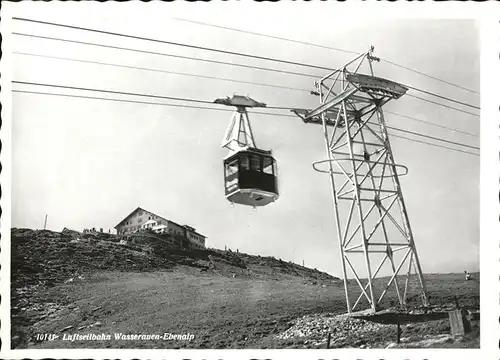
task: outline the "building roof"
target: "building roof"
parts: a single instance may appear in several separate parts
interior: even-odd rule
[[[130,213],[124,218],[114,227],[115,229],[117,228],[126,220],[137,211],[140,210],[153,214],[158,217],[166,221],[168,221],[172,222],[172,221],[162,217],[152,212],[140,207],[138,207]]]
[[[128,218],[134,213],[138,210],[140,210],[138,209],[144,210],[139,207],[138,207],[134,210],[122,220],[114,227],[116,229]]]
[[[134,210],[119,222],[114,228],[116,229],[126,220],[137,211],[141,210],[154,215],[166,221],[174,224],[180,227],[182,227],[195,233],[205,238],[207,237],[195,231],[193,227],[187,226],[183,226],[171,220],[165,218],[143,208],[139,207],[138,207]],[[149,220],[143,224],[148,223],[154,220]]]

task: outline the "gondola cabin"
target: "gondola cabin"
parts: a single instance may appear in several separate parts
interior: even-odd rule
[[[267,151],[248,147],[229,156],[224,161],[225,196],[230,202],[257,207],[266,205],[278,199],[277,172],[276,160],[271,156],[271,151]]]

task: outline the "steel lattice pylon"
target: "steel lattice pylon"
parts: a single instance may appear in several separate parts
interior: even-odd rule
[[[423,276],[415,245],[401,188],[399,177],[407,173],[407,167],[395,163],[390,144],[382,108],[387,103],[404,95],[408,89],[400,84],[373,76],[372,62],[379,60],[374,57],[372,48],[315,83],[321,105],[312,110],[297,109],[293,111],[307,123],[322,124],[326,149],[327,159],[313,163],[314,170],[329,173],[334,207],[337,237],[339,244],[347,307],[349,313],[360,307],[362,299],[366,299],[371,310],[377,311],[380,303],[390,288],[395,289],[400,305],[406,305],[412,268],[418,279],[418,287],[424,306],[428,304]],[[380,289],[374,289],[374,281],[384,266],[390,269],[390,280]],[[347,268],[349,269],[359,287],[359,295],[352,305],[350,296],[356,289],[348,286]],[[359,267],[353,258],[363,256],[367,279],[364,284],[360,278]],[[369,75],[359,73],[367,64]],[[344,202],[349,205],[343,209],[339,209]],[[376,259],[378,265],[374,270],[373,263]],[[405,276],[403,290],[400,282]],[[400,274],[406,270],[406,276]]]

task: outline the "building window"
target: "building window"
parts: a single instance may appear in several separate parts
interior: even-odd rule
[[[250,167],[252,171],[259,171],[261,170],[260,157],[256,155],[251,155],[250,158]]]
[[[244,170],[249,170],[249,162],[248,155],[242,155],[240,158],[240,167]]]
[[[263,172],[267,174],[273,174],[273,163],[272,158],[266,157],[264,157],[263,160]]]
[[[237,159],[226,165],[226,176],[228,176],[236,174],[238,171],[238,161]]]

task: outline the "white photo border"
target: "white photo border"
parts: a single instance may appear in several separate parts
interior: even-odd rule
[[[274,4],[266,4],[250,1],[237,1],[227,6],[251,7],[280,6],[285,10],[290,6],[303,7],[305,15],[309,6],[333,8],[337,11],[343,11],[354,16],[417,18],[475,19],[481,23],[481,125],[480,190],[480,225],[481,313],[481,349],[350,349],[298,350],[294,349],[274,350],[155,350],[133,349],[64,349],[10,350],[10,268],[11,176],[11,141],[12,119],[11,96],[11,58],[10,51],[12,39],[9,35],[10,19],[15,3],[2,3],[0,28],[2,35],[2,57],[0,62],[1,80],[2,126],[0,132],[2,144],[0,159],[2,166],[0,181],[2,189],[0,226],[1,232],[0,273],[1,299],[0,310],[1,322],[0,335],[2,342],[0,358],[17,359],[61,358],[76,359],[87,358],[154,359],[158,358],[181,359],[335,359],[433,360],[452,359],[460,360],[479,359],[484,360],[500,358],[500,273],[499,269],[500,253],[499,232],[500,200],[500,98],[498,87],[500,80],[500,2],[477,3],[472,1],[462,2],[408,2],[354,1],[349,3],[309,2],[282,1]],[[173,3],[164,2],[163,6],[195,9],[212,6],[210,4],[196,4],[177,1]],[[97,3],[89,6],[149,6],[149,3]],[[74,6],[84,5],[74,2]]]

